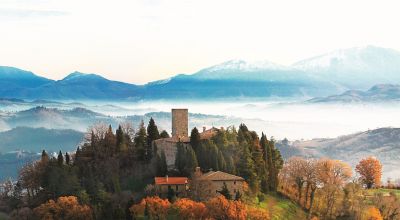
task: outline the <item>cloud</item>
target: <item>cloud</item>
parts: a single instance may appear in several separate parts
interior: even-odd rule
[[[44,17],[63,16],[68,15],[68,13],[64,11],[50,10],[42,10],[22,9],[10,9],[0,8],[0,19],[3,20],[16,20],[25,19],[40,18]]]

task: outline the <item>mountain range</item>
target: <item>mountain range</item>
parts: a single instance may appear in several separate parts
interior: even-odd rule
[[[390,49],[371,46],[340,50],[297,62],[289,66],[278,65],[268,61],[250,62],[242,60],[232,60],[211,67],[205,68],[193,74],[180,74],[170,78],[152,82],[142,85],[137,85],[109,80],[97,74],[87,74],[76,72],[70,74],[62,80],[53,80],[44,78],[27,71],[5,66],[0,67],[0,97],[5,98],[63,100],[111,100],[178,99],[234,98],[243,97],[259,98],[280,97],[312,97],[333,95],[348,90],[359,89],[364,90],[376,84],[400,83],[400,52]]]

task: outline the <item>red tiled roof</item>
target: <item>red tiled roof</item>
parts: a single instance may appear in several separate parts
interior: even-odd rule
[[[158,185],[183,185],[188,183],[188,178],[186,177],[155,177],[155,184]]]

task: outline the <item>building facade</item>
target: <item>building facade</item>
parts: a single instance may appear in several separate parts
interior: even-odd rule
[[[239,193],[243,195],[245,181],[244,178],[227,173],[220,171],[210,171],[205,173],[201,173],[200,168],[197,168],[190,188],[198,194],[197,197],[201,200],[206,200],[216,196],[220,195],[220,192],[223,188],[224,184],[226,185],[229,192],[231,196],[231,198],[235,198],[236,194]]]
[[[186,177],[170,177],[167,176],[163,177],[155,177],[155,185],[157,194],[161,196],[167,196],[170,191],[174,192],[176,196],[186,196],[188,188],[188,178]]]

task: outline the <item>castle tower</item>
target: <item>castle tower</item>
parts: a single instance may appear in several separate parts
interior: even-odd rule
[[[172,109],[172,136],[175,137],[188,137],[188,109]]]

